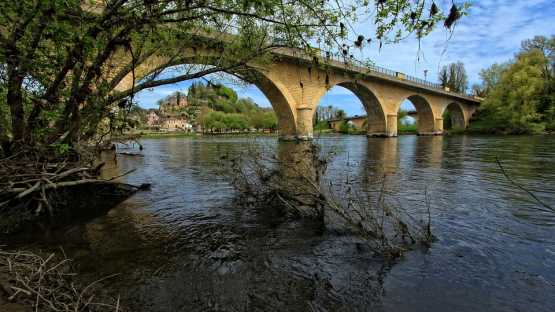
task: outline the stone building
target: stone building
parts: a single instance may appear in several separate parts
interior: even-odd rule
[[[188,121],[186,117],[184,116],[169,116],[162,119],[161,126],[162,129],[170,131],[176,131],[180,130],[185,131],[191,131],[193,127],[192,126]]]
[[[177,111],[187,108],[189,106],[188,104],[187,97],[184,93],[177,92],[176,93],[170,96],[163,100],[163,102],[159,104],[159,111],[162,113]]]
[[[157,110],[151,109],[149,109],[146,118],[146,123],[148,127],[154,127],[158,125],[159,125],[160,119],[159,114],[158,116]]]
[[[193,126],[188,118],[188,114],[186,111],[189,106],[186,95],[179,92],[173,94],[158,102],[159,109],[152,109],[147,112],[146,123],[149,128],[155,128],[160,130],[173,131],[193,131]]]
[[[344,121],[353,126],[355,129],[360,130],[365,128],[367,121],[367,117],[366,115],[362,116],[355,115],[355,116],[342,119],[333,119],[329,121],[330,127],[332,129],[336,131],[340,131],[340,128],[343,121]]]

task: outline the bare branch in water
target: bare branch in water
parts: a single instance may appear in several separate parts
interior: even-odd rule
[[[504,176],[514,185],[528,194],[536,201],[541,205],[546,208],[554,212],[555,212],[555,208],[552,207],[540,199],[533,193],[512,179],[505,170],[500,161],[497,155],[496,157],[496,161]]]
[[[352,177],[346,172],[346,181],[340,185],[347,187],[344,192],[333,189],[333,183],[326,184],[323,177],[333,153],[322,153],[319,147],[313,143],[292,143],[293,151],[262,151],[249,148],[243,153],[231,159],[224,157],[228,162],[228,171],[233,179],[233,184],[245,201],[267,207],[271,204],[272,209],[279,209],[289,215],[320,220],[323,227],[330,227],[339,222],[342,226],[366,239],[376,253],[388,259],[394,259],[400,256],[413,245],[419,243],[428,247],[434,238],[431,232],[431,208],[426,189],[425,196],[427,211],[427,222],[418,225],[414,218],[401,210],[386,203],[386,176],[384,176],[377,202],[373,203],[366,195],[360,194],[354,189]]]

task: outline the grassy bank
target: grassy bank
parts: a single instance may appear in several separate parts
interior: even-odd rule
[[[179,131],[171,132],[150,132],[144,131],[146,132],[139,132],[135,134],[140,135],[141,138],[170,138],[189,137],[196,137],[200,134],[195,133]]]
[[[180,131],[170,132],[160,132],[144,131],[142,132],[138,132],[130,133],[131,135],[135,135],[141,138],[177,138],[190,137],[192,138],[204,136],[273,136],[277,135],[277,132],[271,132],[273,133],[265,132],[238,132],[220,133],[216,132],[212,133],[204,133],[184,132]]]
[[[416,124],[402,124],[398,125],[398,133],[399,135],[408,134],[417,134],[417,128]]]

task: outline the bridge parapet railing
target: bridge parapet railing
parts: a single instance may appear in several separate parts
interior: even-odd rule
[[[444,88],[441,84],[432,82],[413,76],[409,75],[376,65],[370,62],[366,62],[366,63],[356,59],[350,55],[349,56],[338,53],[325,52],[319,49],[315,49],[322,60],[331,61],[336,63],[340,66],[362,73],[372,72],[387,76],[402,81],[409,81],[413,83],[446,92],[457,94],[478,100],[482,100],[473,94],[462,93],[450,91],[448,88]],[[307,58],[308,56],[301,51],[301,57]],[[300,57],[294,51],[293,55]]]
[[[355,59],[349,57],[343,57],[340,55],[332,55],[326,52],[325,56],[323,53],[322,57],[327,60],[331,60],[343,64],[343,66],[356,66],[356,70],[361,72],[368,71],[368,70],[377,73],[389,76],[396,79],[410,81],[415,83],[421,85],[441,90],[446,91],[441,84],[432,82],[416,77],[399,72],[386,68],[370,63],[365,63]],[[471,95],[463,94],[469,96]]]

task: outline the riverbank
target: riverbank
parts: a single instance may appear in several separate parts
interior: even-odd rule
[[[165,138],[185,138],[189,137],[192,138],[204,136],[276,136],[278,132],[257,132],[247,131],[225,132],[195,132],[173,131],[159,132],[161,131],[138,131],[136,132],[129,133],[129,135],[138,137],[146,139]]]
[[[49,227],[63,226],[83,219],[89,216],[104,213],[139,190],[148,189],[148,184],[134,185],[122,183],[117,179],[131,172],[116,172],[108,176],[104,175],[107,161],[113,162],[116,156],[115,151],[111,150],[99,153],[95,151],[83,151],[78,157],[69,152],[63,155],[47,150],[24,149],[8,157],[0,160],[0,238],[6,235],[22,232],[34,232]]]

